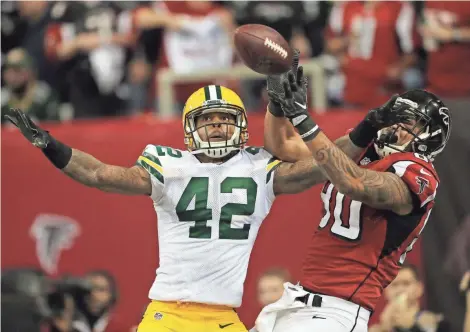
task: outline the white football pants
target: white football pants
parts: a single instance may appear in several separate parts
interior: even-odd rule
[[[282,298],[278,301],[265,307],[261,312],[256,321],[255,330],[258,332],[367,332],[370,312],[356,304],[336,297],[327,296],[318,294],[321,298],[321,306],[312,306],[312,302],[315,294],[308,293],[300,286],[287,283],[284,286],[285,290]],[[305,296],[307,294],[307,304],[296,300],[296,298]]]

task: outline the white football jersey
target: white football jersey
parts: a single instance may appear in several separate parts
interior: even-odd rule
[[[280,162],[264,149],[251,147],[242,150],[223,164],[202,163],[190,152],[160,146],[148,145],[138,160],[138,164],[145,168],[151,175],[152,185],[152,197],[158,220],[159,265],[156,278],[149,292],[150,299],[165,301],[177,301],[224,305],[239,308],[242,299],[243,287],[251,252],[260,226],[270,209],[275,197],[273,190],[273,171]]]

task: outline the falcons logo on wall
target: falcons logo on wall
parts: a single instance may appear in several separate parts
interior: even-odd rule
[[[30,235],[36,239],[36,253],[41,266],[48,274],[56,274],[60,256],[62,250],[71,248],[74,240],[80,233],[79,224],[74,220],[65,216],[45,214],[37,216],[30,229]]]

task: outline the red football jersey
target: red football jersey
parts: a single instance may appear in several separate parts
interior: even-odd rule
[[[396,276],[401,265],[426,224],[432,209],[439,180],[433,165],[425,157],[412,153],[395,153],[380,160],[371,146],[362,157],[359,163],[360,167],[382,172],[392,172],[400,176],[413,194],[414,208],[409,215],[401,216],[389,211],[372,208],[341,194],[332,183],[328,182],[324,185],[321,196],[324,206],[324,214],[310,244],[303,266],[301,285],[312,292],[339,297],[360,305],[372,312],[384,289]]]
[[[443,97],[468,97],[470,94],[470,61],[470,43],[466,42],[454,42],[440,43],[433,40],[424,39],[423,43],[428,52],[428,89]],[[430,26],[457,29],[470,29],[470,3],[463,1],[429,1],[425,3],[424,16],[426,21]]]
[[[387,87],[387,72],[389,67],[398,63],[403,53],[407,54],[413,52],[418,38],[415,26],[415,14],[411,5],[405,2],[389,1],[373,3],[373,5],[368,5],[361,1],[352,1],[335,5],[329,18],[328,35],[348,37],[348,47],[346,57],[342,69],[345,75],[346,83],[344,94],[344,98],[347,103],[367,107],[375,107],[388,100],[392,87]]]

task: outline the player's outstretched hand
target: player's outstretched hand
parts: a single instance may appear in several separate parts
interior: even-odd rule
[[[11,108],[5,112],[4,117],[18,127],[24,136],[35,146],[39,148],[46,148],[50,141],[50,137],[47,131],[42,129],[34,123],[28,115],[19,109]]]
[[[284,116],[281,106],[277,101],[277,97],[276,99],[271,98],[270,93],[282,97],[284,96],[284,91],[282,81],[287,78],[287,73],[279,75],[267,75],[267,88],[269,99],[268,110],[275,116],[280,117]],[[297,73],[300,55],[300,53],[296,48],[293,55],[291,70],[293,73]]]
[[[303,68],[301,65],[294,74],[292,70],[287,73],[287,77],[284,77],[282,81],[283,93],[281,94],[268,90],[268,94],[272,100],[280,104],[284,114],[293,124],[294,126],[303,121],[308,113],[307,102],[307,80],[303,74]]]
[[[410,123],[410,121],[413,117],[412,115],[405,112],[397,112],[403,107],[408,105],[400,104],[396,103],[399,95],[395,94],[384,104],[377,108],[370,110],[365,119],[365,121],[369,122],[375,129],[379,130],[386,127],[399,123]]]

